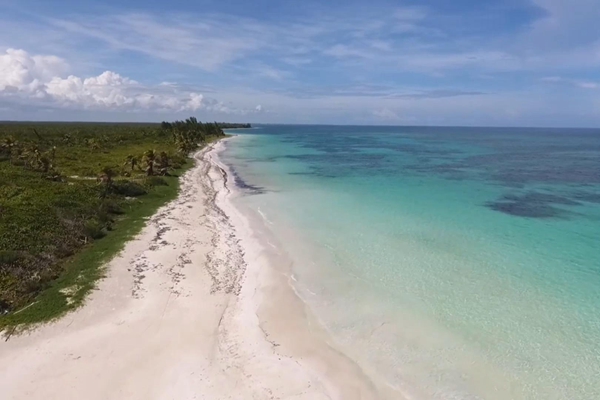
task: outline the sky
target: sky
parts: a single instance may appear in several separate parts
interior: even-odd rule
[[[597,0],[428,0],[414,1],[360,0],[281,1],[267,0],[126,0],[0,0],[0,120],[162,121],[195,116],[201,120],[277,123],[571,127],[600,127],[600,6]]]

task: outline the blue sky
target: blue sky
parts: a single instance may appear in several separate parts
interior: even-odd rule
[[[600,126],[600,7],[596,0],[400,1],[306,1],[238,0],[232,1],[150,0],[118,1],[64,0],[58,1],[0,0],[0,119],[144,121],[170,119],[193,115],[203,120],[249,121],[254,122],[436,125],[547,126]]]

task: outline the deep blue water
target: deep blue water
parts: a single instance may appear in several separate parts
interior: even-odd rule
[[[232,132],[240,135],[229,143],[223,159],[234,169],[238,186],[248,194],[239,201],[264,215],[294,261],[293,269],[299,292],[339,345],[371,375],[415,398],[456,399],[600,399],[600,130],[314,126],[262,126],[255,129]]]

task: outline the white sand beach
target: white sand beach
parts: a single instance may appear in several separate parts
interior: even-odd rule
[[[59,320],[0,343],[0,396],[1,400],[44,399],[361,399],[387,398],[366,377],[359,367],[329,345],[327,338],[290,286],[288,276],[271,261],[251,229],[248,221],[229,201],[237,193],[217,155],[221,143],[195,154],[196,166],[183,177],[180,195],[154,215],[140,234],[107,266],[106,275],[83,307]]]

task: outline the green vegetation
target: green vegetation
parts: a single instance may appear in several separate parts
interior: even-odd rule
[[[251,124],[247,123],[217,123],[221,129],[247,129],[252,127]]]
[[[192,165],[186,156],[208,141],[225,135],[217,123],[204,124],[191,117],[185,121],[157,124],[140,124],[10,123],[0,124],[0,330],[19,325],[49,320],[79,306],[103,272],[101,266],[120,250],[125,241],[137,233],[157,208],[177,195],[179,174]]]

